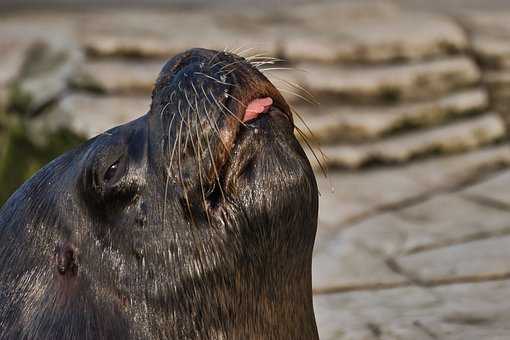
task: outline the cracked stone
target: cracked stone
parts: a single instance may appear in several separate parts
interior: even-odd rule
[[[382,208],[408,201],[439,190],[449,190],[477,178],[490,169],[510,165],[510,148],[505,145],[491,147],[457,155],[440,157],[419,161],[403,166],[368,170],[360,172],[339,172],[331,171],[327,177],[317,174],[317,180],[321,194],[319,198],[319,221],[321,228],[333,229],[352,220],[368,214]]]
[[[509,322],[510,306],[507,302],[510,294],[510,281],[473,283],[450,285],[428,289],[413,287],[374,291],[344,293],[331,295],[315,295],[314,304],[320,336],[323,340],[366,339],[372,340],[379,339],[443,339],[448,340],[481,339],[506,339],[510,331]]]
[[[402,288],[377,291],[356,292],[330,295],[315,295],[314,300],[314,305],[320,337],[325,340],[360,339],[374,340],[379,339],[400,339],[397,334],[407,335],[401,339],[430,339],[421,329],[413,325],[413,321],[421,319],[417,313],[421,308],[424,317],[429,310],[442,302],[438,298],[424,288],[410,287]]]
[[[315,107],[309,106],[297,109],[302,115],[307,128],[301,120],[296,120],[296,124],[303,131],[310,141],[324,143],[343,141],[360,141],[374,139],[404,128],[426,127],[436,125],[450,118],[482,111],[488,107],[488,97],[486,91],[479,89],[473,89],[452,94],[439,99],[420,103],[406,104],[388,107],[377,106],[368,108],[364,107],[324,106]]]
[[[326,146],[321,149],[326,156],[325,165],[334,168],[346,168],[355,169],[372,162],[393,163],[403,163],[419,156],[425,156],[431,154],[454,153],[470,150],[501,140],[505,135],[506,131],[505,124],[500,115],[489,113],[478,117],[430,129],[387,138],[377,142],[355,145],[344,145]],[[317,168],[317,163],[313,163]]]
[[[400,8],[393,1],[381,0],[375,2],[371,0],[345,0],[341,2],[327,2],[321,3],[305,4],[285,9],[286,14],[293,18],[299,19],[306,23],[329,20],[338,20],[336,21],[349,20],[354,21],[358,20],[394,18],[401,13]]]
[[[488,71],[484,73],[483,78],[484,83],[488,85],[491,91],[502,92],[506,92],[510,91],[510,71],[504,71],[498,70],[500,71]]]
[[[427,191],[428,187],[419,183],[405,173],[407,172],[402,169],[383,169],[356,173],[330,172],[327,178],[318,174],[317,178],[319,187],[321,194],[319,198],[319,220],[320,224],[332,228],[341,223],[374,210],[378,207],[402,201],[413,197]]]
[[[351,242],[344,241],[341,232],[336,238],[326,241],[327,245],[322,245],[320,250],[314,255],[312,265],[314,292],[325,291],[329,289],[357,289],[369,287],[373,288],[391,286],[401,284],[408,282],[406,278],[394,272],[386,265],[384,257],[374,252],[371,252]]]
[[[472,48],[477,57],[483,65],[493,68],[506,68],[510,66],[510,44],[507,43],[510,36],[510,26],[508,19],[510,16],[510,11],[479,11],[466,13],[460,18],[463,24],[472,36]]]
[[[342,239],[344,243],[352,243],[360,245],[365,249],[381,254],[386,257],[390,257],[467,241],[482,237],[495,236],[505,233],[510,233],[510,211],[506,212],[490,207],[478,204],[459,195],[448,194],[434,197],[418,204],[373,217],[354,224],[342,231]]]
[[[139,117],[144,114],[149,110],[150,102],[150,98],[126,97],[108,97],[88,95],[71,95],[60,101],[56,108],[45,114],[34,118],[30,123],[30,127],[33,131],[32,135],[39,138],[44,138],[46,134],[61,128],[67,129],[77,135],[88,139],[93,137],[110,129],[115,126],[128,122]]]
[[[446,94],[453,90],[470,86],[480,82],[480,71],[473,61],[465,57],[453,57],[446,59],[408,64],[365,67],[362,68],[324,65],[306,63],[297,65],[297,70],[303,70],[307,72],[296,72],[295,77],[300,79],[299,84],[309,89],[314,93],[326,95],[346,101],[370,103],[377,102],[394,102],[400,100],[423,99]]]
[[[493,201],[502,203],[509,206],[510,211],[510,191],[507,189],[510,188],[510,171],[505,171],[490,179],[477,184],[467,189],[462,192],[470,196],[474,196],[489,199]]]
[[[510,276],[510,236],[492,238],[465,243],[404,256],[399,256],[396,260],[399,266],[407,273],[426,283],[441,283],[456,282],[464,280],[469,280],[492,279]]]
[[[240,47],[254,47],[250,53],[261,51],[274,55],[276,54],[277,43],[274,37],[268,36],[256,31],[245,31],[224,25],[221,20],[218,11],[179,11],[163,10],[155,11],[147,10],[142,12],[138,11],[110,11],[106,10],[101,13],[95,13],[82,19],[79,29],[80,41],[89,54],[96,57],[106,57],[121,56],[155,58],[167,58],[193,47],[200,47],[220,50],[229,49],[236,49]],[[148,21],[152,25],[145,25]],[[207,30],[202,29],[207,26]]]
[[[477,57],[484,66],[497,69],[505,69],[510,67],[510,45],[507,39],[497,38],[498,37],[476,36],[472,40],[472,49]]]
[[[467,45],[467,39],[461,28],[448,18],[437,15],[411,13],[407,12],[365,17],[353,17],[342,20],[334,17],[327,21],[328,14],[315,15],[309,14],[306,19],[300,22],[300,26],[288,28],[283,43],[283,53],[289,60],[307,60],[325,62],[376,63],[399,60],[418,60],[440,55],[450,54],[464,50]],[[330,11],[329,16],[339,13]]]

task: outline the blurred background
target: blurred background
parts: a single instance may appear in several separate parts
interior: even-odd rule
[[[279,58],[284,61],[264,66],[266,72],[308,124],[297,123],[327,170],[324,176],[310,151],[321,189],[319,227],[314,257],[314,300],[321,339],[510,339],[510,150],[507,143],[510,118],[510,2],[506,0],[345,0],[339,1],[283,0],[245,1],[163,0],[128,1],[0,0],[0,205],[27,178],[55,156],[109,128],[133,119],[148,110],[152,85],[165,59],[190,47],[225,49],[247,56],[262,54]]]

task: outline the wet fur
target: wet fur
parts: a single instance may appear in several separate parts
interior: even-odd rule
[[[317,339],[311,292],[311,259],[317,221],[317,188],[311,167],[293,133],[293,124],[284,116],[291,111],[279,93],[256,68],[269,60],[252,58],[251,63],[230,53],[194,49],[177,56],[165,65],[156,83],[149,112],[137,120],[106,132],[51,162],[21,187],[0,210],[0,339]],[[247,124],[241,123],[238,114],[250,99],[271,96],[281,111]],[[201,62],[206,63],[205,72],[195,73]],[[194,73],[185,76],[186,66]]]

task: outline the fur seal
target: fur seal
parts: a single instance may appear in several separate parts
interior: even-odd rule
[[[313,171],[300,145],[293,134],[293,119],[289,107],[277,89],[248,60],[230,53],[201,49],[192,49],[174,57],[164,65],[154,87],[150,111],[136,120],[103,133],[52,161],[18,189],[0,210],[0,339],[318,339],[312,301],[311,272],[312,252],[317,225],[318,191]]]

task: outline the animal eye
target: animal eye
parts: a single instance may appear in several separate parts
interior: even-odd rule
[[[117,172],[117,171],[119,167],[119,161],[116,161],[108,168],[104,175],[104,182],[108,182],[112,180]]]

